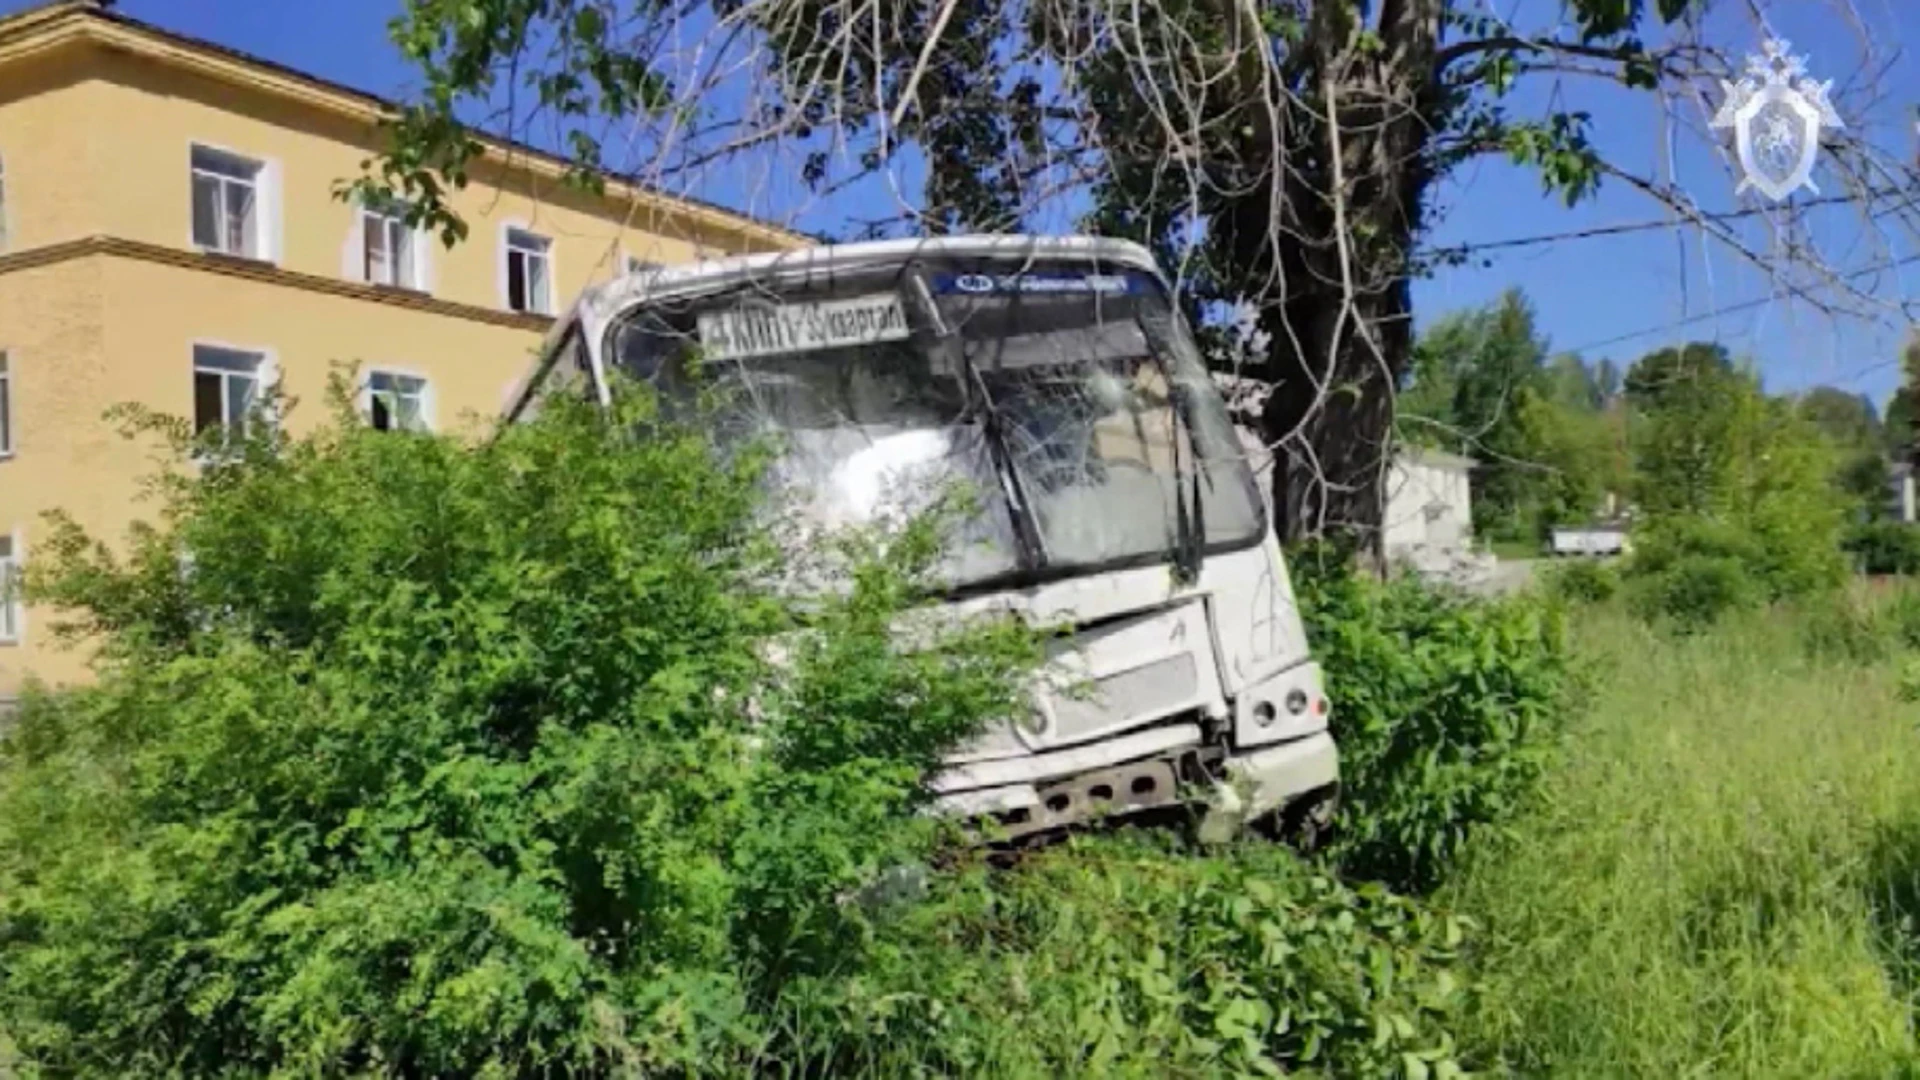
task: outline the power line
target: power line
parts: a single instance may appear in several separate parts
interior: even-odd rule
[[[1745,310],[1751,309],[1777,302],[1781,297],[1769,296],[1727,305],[1694,315],[1686,316],[1668,323],[1569,348],[1565,351],[1578,353],[1644,337]],[[1895,269],[1920,261],[1920,252],[1866,267],[1841,276],[1844,281],[1874,273]]]
[[[1702,212],[1683,219],[1665,218],[1583,228],[1558,232],[1433,248],[1435,256],[1461,256],[1486,251],[1526,247],[1559,242],[1672,228],[1702,222],[1722,223],[1773,212],[1776,208],[1760,206],[1728,211]],[[1795,203],[1797,209],[1854,202],[1902,193],[1903,189],[1889,188],[1883,190],[1849,194],[1822,196]]]

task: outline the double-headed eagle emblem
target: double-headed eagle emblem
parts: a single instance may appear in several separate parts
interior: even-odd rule
[[[1832,81],[1816,82],[1807,76],[1804,61],[1788,52],[1788,41],[1773,39],[1764,43],[1762,55],[1749,55],[1746,76],[1736,83],[1720,79],[1726,98],[1710,123],[1716,129],[1733,128],[1737,155],[1743,174],[1736,195],[1752,187],[1775,201],[1783,201],[1802,186],[1819,193],[1810,176],[1819,150],[1820,130],[1845,126],[1827,98]]]

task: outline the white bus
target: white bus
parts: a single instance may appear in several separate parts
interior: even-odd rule
[[[1013,837],[1105,817],[1189,805],[1204,812],[1203,833],[1219,836],[1255,820],[1318,829],[1330,811],[1339,775],[1320,669],[1312,660],[1280,548],[1222,401],[1148,251],[1127,241],[1081,237],[979,236],[827,246],[642,272],[587,290],[559,321],[508,408],[520,420],[549,393],[584,393],[607,406],[623,375],[653,384],[669,402],[687,390],[690,357],[730,403],[721,435],[772,434],[782,448],[771,482],[788,509],[821,529],[861,525],[912,508],[927,482],[966,481],[980,510],[960,529],[939,571],[948,612],[1012,609],[1040,625],[1074,628],[1054,650],[1026,721],[988,732],[954,752],[930,783],[939,813],[996,820]]]

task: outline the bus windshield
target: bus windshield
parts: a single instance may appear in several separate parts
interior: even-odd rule
[[[824,529],[865,525],[918,510],[955,482],[969,488],[976,511],[960,524],[940,573],[951,588],[966,588],[1169,560],[1188,539],[1196,552],[1257,542],[1265,527],[1259,500],[1220,399],[1156,278],[1139,272],[1095,273],[1084,265],[1011,272],[921,265],[814,286],[754,290],[643,304],[616,321],[609,338],[611,365],[681,401],[692,391],[689,362],[697,350],[707,380],[722,392],[722,441],[769,435],[782,447],[771,479],[798,519]]]

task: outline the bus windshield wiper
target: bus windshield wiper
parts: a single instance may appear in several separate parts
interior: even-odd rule
[[[968,402],[966,414],[981,424],[990,457],[1007,504],[1021,572],[1031,574],[1045,567],[1044,548],[1039,530],[1011,459],[1004,424],[964,338],[947,325],[922,274],[909,274],[916,300],[924,307],[927,318],[939,338],[953,342],[960,378],[966,388]]]

